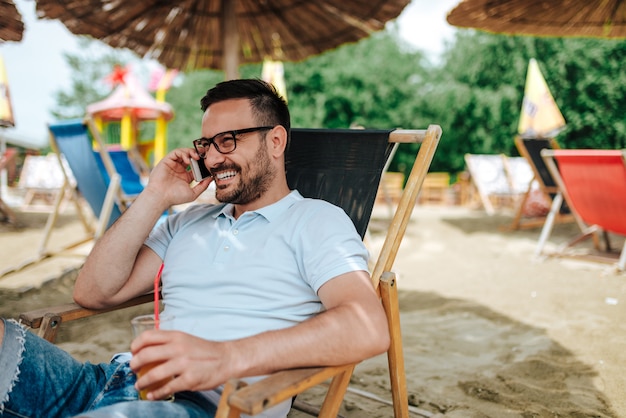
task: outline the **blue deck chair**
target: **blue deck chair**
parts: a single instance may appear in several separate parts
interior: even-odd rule
[[[120,174],[121,178],[121,187],[124,194],[128,196],[136,196],[143,190],[144,186],[138,171],[132,162],[127,150],[107,150],[114,166],[116,172]],[[99,168],[106,182],[110,182],[110,177],[99,151],[94,151],[94,155]]]
[[[65,178],[63,190],[69,190],[72,195],[76,209],[86,231],[86,237],[78,243],[69,245],[67,249],[101,236],[121,214],[130,202],[127,197],[120,191],[121,176],[113,170],[109,176],[105,177],[100,169],[92,147],[92,140],[87,122],[80,119],[75,119],[54,123],[49,125],[51,147],[60,159],[64,156],[76,181],[76,189],[70,186],[67,173],[63,172]],[[53,211],[48,218],[39,252],[40,259],[49,256],[47,249],[48,242],[59,213],[61,198],[57,197]],[[95,227],[85,214],[78,198],[78,193],[85,199],[97,220]],[[105,165],[114,166],[109,155],[100,155],[101,160],[106,162]],[[95,135],[93,139],[100,142],[99,136]],[[57,196],[64,196],[63,192]]]
[[[104,176],[100,169],[92,148],[88,127],[83,120],[77,119],[51,124],[49,128],[51,135],[51,145],[56,152],[64,155],[76,179],[78,192],[85,198],[93,212],[100,222],[108,228],[121,214],[125,207],[120,201],[116,202],[119,198],[110,203],[106,200],[107,194],[115,198],[119,195],[119,180],[112,180],[115,175]],[[100,156],[101,161],[107,157]]]
[[[84,197],[98,221],[94,234],[94,238],[98,238],[120,217],[122,212],[126,209],[144,188],[139,173],[131,161],[129,153],[124,150],[109,151],[103,141],[93,120],[87,118],[64,121],[49,125],[51,146],[57,155],[63,154],[76,180],[78,192]],[[77,209],[81,218],[85,218],[78,204]],[[97,152],[92,147],[92,141],[96,144]],[[164,213],[163,218],[169,214],[169,210]]]

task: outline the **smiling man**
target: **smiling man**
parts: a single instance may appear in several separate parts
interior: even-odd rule
[[[285,102],[270,85],[258,80],[235,80],[218,84],[202,98],[202,138],[193,141],[194,147],[171,151],[153,170],[145,190],[95,245],[76,281],[74,297],[79,304],[92,308],[110,307],[151,290],[155,274],[164,262],[162,281],[164,315],[174,316],[174,329],[146,331],[131,343],[132,359],[117,356],[110,364],[94,365],[75,361],[67,353],[23,330],[13,321],[0,321],[2,375],[0,379],[0,416],[93,417],[213,417],[222,384],[230,378],[253,378],[288,368],[352,363],[385,351],[390,343],[385,315],[367,273],[367,252],[349,217],[340,209],[324,201],[304,198],[295,190],[290,190],[286,181],[284,156],[290,135],[289,111]],[[196,204],[170,217],[160,226],[153,228],[162,213],[170,206],[194,201],[214,180],[217,199],[222,203],[215,205]],[[201,160],[213,176],[191,187],[192,175],[188,168],[192,159]],[[150,401],[138,401],[137,391],[165,379],[167,383],[147,394]],[[287,403],[268,410],[264,417],[285,417],[291,405]],[[137,380],[134,372],[149,364],[159,364]],[[166,401],[174,393],[174,402]]]

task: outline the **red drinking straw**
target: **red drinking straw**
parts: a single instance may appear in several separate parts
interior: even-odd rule
[[[159,330],[159,285],[162,271],[165,265],[162,263],[155,277],[154,282],[154,313],[155,325],[155,329]]]

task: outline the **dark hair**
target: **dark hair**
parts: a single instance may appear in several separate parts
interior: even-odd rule
[[[289,140],[290,136],[290,116],[287,104],[277,91],[274,86],[264,81],[257,79],[238,79],[219,83],[214,87],[208,90],[206,94],[201,100],[201,108],[203,112],[214,103],[232,99],[249,99],[251,104],[253,113],[257,123],[264,126],[270,126],[281,125],[286,129]]]

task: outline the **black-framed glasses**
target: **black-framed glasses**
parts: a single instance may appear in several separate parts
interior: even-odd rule
[[[205,158],[212,143],[220,154],[228,154],[232,152],[236,149],[237,135],[238,135],[265,130],[270,130],[274,128],[273,126],[261,126],[259,127],[255,127],[236,130],[232,130],[219,133],[210,138],[200,138],[193,141],[194,147],[201,158]]]

